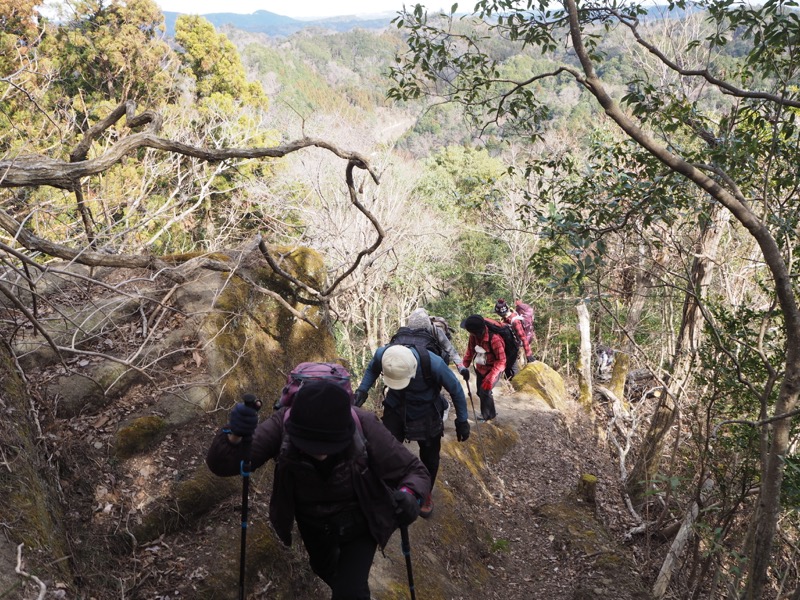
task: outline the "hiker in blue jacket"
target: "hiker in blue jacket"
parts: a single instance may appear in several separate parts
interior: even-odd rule
[[[446,401],[441,395],[441,387],[445,388],[452,398],[456,411],[455,427],[458,441],[466,441],[470,433],[466,400],[460,381],[439,356],[425,349],[392,344],[379,348],[375,353],[354,396],[355,406],[360,406],[366,399],[369,390],[381,374],[388,391],[383,402],[383,423],[398,441],[418,441],[420,459],[430,473],[432,489],[439,467],[443,427],[442,416]],[[420,515],[426,519],[433,511],[433,497],[429,493],[423,500]]]

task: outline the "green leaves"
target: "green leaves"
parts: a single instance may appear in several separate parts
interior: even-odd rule
[[[182,15],[177,19],[175,27],[175,39],[182,47],[181,58],[183,63],[196,82],[195,94],[198,99],[207,98],[215,94],[223,94],[243,103],[266,108],[267,99],[260,86],[254,86],[249,84],[237,50],[225,34],[217,33],[212,24],[203,17]]]

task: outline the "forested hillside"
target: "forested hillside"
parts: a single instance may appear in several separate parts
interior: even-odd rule
[[[434,15],[412,6],[385,28],[338,31],[313,26],[275,36],[175,14],[168,33],[164,16],[152,0],[72,1],[56,16],[40,16],[40,0],[0,2],[0,232],[2,325],[8,353],[3,384],[29,393],[21,404],[1,403],[9,418],[0,438],[1,489],[59,490],[49,530],[70,519],[63,431],[85,431],[90,415],[99,428],[126,425],[98,415],[122,386],[139,386],[129,412],[159,398],[191,366],[214,375],[200,412],[211,429],[249,384],[278,389],[288,364],[310,352],[336,354],[358,379],[373,353],[417,306],[449,319],[457,348],[468,342],[458,323],[472,312],[491,316],[497,298],[523,298],[535,307],[536,358],[562,375],[602,443],[596,451],[615,464],[614,501],[597,507],[599,520],[628,526],[614,540],[630,544],[649,594],[657,598],[800,598],[798,506],[800,483],[796,444],[800,367],[800,312],[797,305],[799,86],[797,53],[800,29],[794,4],[734,5],[722,0],[672,3],[662,11],[612,3],[526,10],[520,4],[480,0],[474,12]],[[8,544],[29,544],[43,569],[79,565],[81,552],[66,546],[47,558],[42,539],[14,524],[23,519],[9,501],[0,511]],[[195,311],[194,292],[227,315],[211,337],[205,323],[170,346],[159,326],[178,331]],[[237,329],[250,319],[269,336],[255,347],[275,360],[275,380],[247,362],[257,335]],[[52,381],[101,364],[88,378],[96,387],[83,406],[81,388],[69,399]],[[52,597],[90,597],[85,580],[49,588]],[[211,297],[193,287],[195,278],[215,277]],[[213,338],[220,355],[191,350]],[[63,526],[63,539],[74,543],[77,520]],[[599,356],[613,357],[613,368],[598,370]],[[41,459],[23,472],[17,457]],[[310,330],[326,342],[306,343]]]

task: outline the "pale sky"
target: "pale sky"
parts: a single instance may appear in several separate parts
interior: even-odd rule
[[[448,11],[453,2],[434,0],[427,2],[423,0],[344,0],[296,0],[292,1],[282,0],[156,0],[157,4],[165,11],[201,14],[224,12],[243,14],[250,14],[259,10],[264,10],[281,15],[300,19],[349,15],[367,15],[386,12],[398,12],[404,5],[411,7],[419,1],[432,13],[446,5]]]

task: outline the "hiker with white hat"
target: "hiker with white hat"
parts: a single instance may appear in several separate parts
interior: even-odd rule
[[[444,407],[440,392],[443,387],[451,395],[456,411],[455,427],[458,440],[462,442],[468,439],[470,431],[465,393],[457,376],[438,355],[424,348],[399,344],[390,344],[377,349],[354,396],[358,406],[360,398],[366,398],[368,391],[381,374],[387,390],[383,403],[383,423],[398,441],[416,441],[419,446],[419,458],[429,471],[432,488],[439,468],[443,424],[442,419]],[[433,512],[433,497],[429,494],[423,499],[420,516],[426,518]]]

